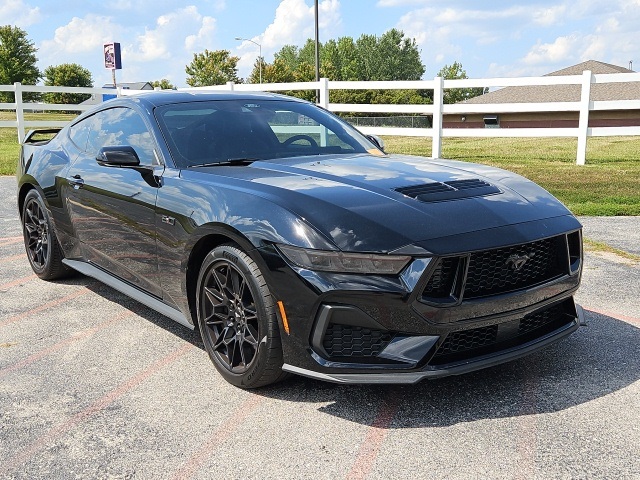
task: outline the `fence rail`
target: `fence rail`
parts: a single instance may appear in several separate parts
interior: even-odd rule
[[[640,100],[590,101],[591,86],[595,84],[613,84],[631,82],[640,82],[640,73],[596,74],[586,70],[582,75],[533,77],[446,80],[438,76],[432,80],[410,81],[371,81],[367,82],[331,81],[324,78],[316,82],[275,83],[265,84],[235,84],[231,82],[224,85],[178,89],[188,92],[231,90],[240,91],[281,91],[314,90],[319,92],[319,105],[333,112],[377,113],[429,115],[433,118],[431,128],[357,126],[364,133],[380,135],[396,135],[432,138],[432,157],[441,157],[442,139],[448,137],[577,137],[576,163],[584,166],[586,159],[587,138],[602,136],[623,136],[640,135],[640,126],[606,127],[589,127],[589,115],[591,111],[614,110],[640,110]],[[548,86],[551,85],[577,85],[581,87],[580,101],[569,102],[482,104],[443,104],[444,94],[447,89],[490,87]],[[24,111],[86,111],[91,105],[69,105],[32,103],[23,101],[23,93],[46,93],[53,92],[124,96],[145,92],[126,89],[34,86],[17,83],[13,85],[0,85],[0,91],[14,92],[15,103],[0,103],[0,110],[14,110],[16,115],[16,121],[0,121],[0,127],[17,127],[19,142],[25,138],[25,128],[39,126],[64,126],[67,122],[25,120]],[[554,128],[443,128],[443,115],[456,114],[538,113],[541,112],[573,112],[579,115],[578,127]],[[426,105],[348,104],[330,102],[330,90],[360,90],[364,89],[433,90],[434,103]]]

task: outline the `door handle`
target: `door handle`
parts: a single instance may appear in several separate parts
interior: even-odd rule
[[[75,189],[79,189],[80,188],[84,185],[84,181],[80,175],[78,174],[75,175],[71,177],[67,177],[66,179],[71,186]]]

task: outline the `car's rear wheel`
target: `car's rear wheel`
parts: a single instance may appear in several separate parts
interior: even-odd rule
[[[220,245],[210,252],[202,264],[198,279],[197,294],[198,322],[205,348],[220,374],[231,384],[244,388],[255,388],[279,381],[285,376],[281,370],[283,359],[278,323],[273,300],[263,276],[255,262],[244,252],[234,245]]]
[[[23,231],[25,247],[28,259],[35,274],[42,279],[51,280],[67,276],[70,270],[61,262],[64,257],[43,201],[37,190],[30,190],[25,198],[22,214]]]

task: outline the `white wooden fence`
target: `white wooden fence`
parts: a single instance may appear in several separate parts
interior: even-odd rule
[[[234,90],[239,91],[272,91],[319,90],[319,105],[333,112],[398,113],[432,115],[432,128],[358,127],[365,133],[380,135],[396,135],[432,138],[432,157],[441,157],[443,137],[573,137],[578,139],[576,158],[577,165],[585,165],[587,138],[598,136],[619,136],[640,135],[640,126],[588,128],[589,115],[591,111],[604,110],[640,110],[640,97],[636,100],[610,101],[590,101],[591,86],[595,84],[635,82],[640,82],[640,73],[604,74],[595,75],[586,70],[582,75],[511,78],[501,78],[446,80],[439,77],[425,81],[378,81],[362,82],[330,81],[324,78],[316,82],[253,84],[229,84],[216,86],[178,89],[184,91]],[[443,93],[447,89],[490,87],[530,86],[537,85],[581,85],[580,101],[572,102],[491,104],[443,104]],[[443,128],[443,114],[473,114],[522,113],[527,112],[576,112],[580,115],[578,128],[514,128],[510,129],[490,128]],[[27,121],[24,116],[25,111],[47,110],[68,111],[72,110],[83,111],[92,107],[84,105],[59,105],[23,102],[23,92],[52,92],[85,93],[96,95],[135,95],[144,91],[120,89],[29,86],[17,83],[9,86],[0,86],[0,91],[15,91],[16,103],[0,103],[0,110],[15,110],[16,121],[0,121],[0,127],[16,127],[20,142],[24,137],[26,128],[63,126],[66,122],[52,121]],[[351,90],[364,89],[410,89],[433,90],[434,103],[430,105],[339,104],[330,102],[330,91],[339,89]]]

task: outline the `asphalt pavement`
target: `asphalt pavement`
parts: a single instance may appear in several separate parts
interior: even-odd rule
[[[640,479],[640,266],[637,261],[612,253],[587,250],[579,301],[586,309],[587,326],[563,341],[524,359],[471,374],[407,386],[342,386],[295,377],[277,385],[255,391],[243,391],[227,384],[215,373],[197,334],[85,276],[79,275],[63,281],[45,282],[34,277],[26,260],[16,208],[15,178],[0,176],[0,478],[31,479],[97,478],[102,479],[341,479],[557,479]],[[584,236],[639,256],[640,217],[583,217]]]

